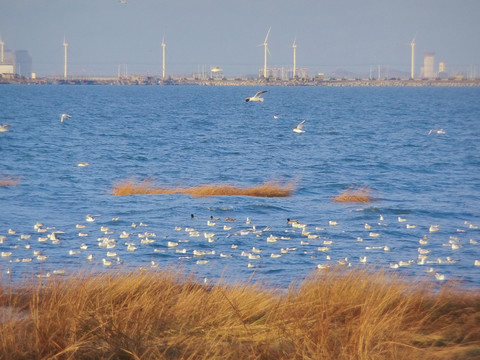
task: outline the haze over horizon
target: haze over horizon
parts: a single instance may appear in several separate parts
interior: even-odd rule
[[[116,75],[119,65],[129,68],[127,73],[160,75],[162,67],[162,37],[166,40],[167,74],[190,74],[218,66],[223,69],[226,76],[256,75],[263,66],[263,41],[270,26],[268,67],[292,67],[292,43],[297,40],[297,68],[308,68],[311,76],[319,72],[328,73],[340,68],[355,73],[365,74],[378,65],[406,73],[410,71],[410,42],[415,35],[415,74],[419,75],[425,51],[434,52],[436,67],[440,61],[446,62],[448,71],[479,71],[480,57],[480,26],[478,20],[480,0],[384,0],[321,0],[245,0],[234,2],[222,0],[188,0],[176,1],[128,0],[125,5],[119,0],[0,0],[0,35],[5,44],[5,50],[27,50],[33,58],[33,70],[39,76],[63,74],[63,38],[68,44],[68,75]]]

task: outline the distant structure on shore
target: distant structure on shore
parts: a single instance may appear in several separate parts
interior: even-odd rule
[[[35,78],[35,74],[32,71],[32,59],[27,50],[18,50],[14,52],[5,49],[5,43],[0,34],[0,78],[8,79],[12,79],[16,76],[19,76],[27,78]]]
[[[67,79],[67,50],[68,44],[66,43],[65,36],[64,37],[63,43],[64,51],[64,79]]]
[[[162,51],[161,68],[157,75],[148,74],[128,73],[127,68],[128,64],[119,64],[116,77],[109,75],[85,75],[86,70],[82,70],[81,75],[72,75],[72,71],[68,72],[68,45],[65,35],[63,41],[63,77],[59,75],[42,77],[47,82],[56,81],[66,83],[97,83],[110,82],[130,84],[135,83],[153,83],[158,82],[164,84],[194,82],[201,84],[206,84],[213,80],[217,86],[219,81],[236,83],[243,82],[253,83],[260,82],[271,84],[308,84],[326,81],[349,80],[348,84],[352,84],[351,80],[369,80],[369,84],[372,80],[432,80],[436,79],[461,80],[465,78],[475,80],[478,76],[479,65],[472,65],[458,69],[453,66],[447,68],[447,64],[443,61],[438,62],[438,72],[435,66],[435,55],[432,51],[424,53],[423,66],[415,73],[415,56],[416,34],[409,43],[411,51],[410,68],[409,72],[392,68],[387,65],[370,65],[370,75],[366,69],[359,73],[340,68],[325,72],[318,72],[312,75],[309,73],[310,69],[306,67],[297,67],[297,49],[296,36],[291,46],[293,54],[293,64],[285,66],[268,66],[267,62],[270,55],[268,44],[271,32],[271,26],[267,31],[264,41],[257,46],[263,46],[263,66],[257,70],[259,74],[239,75],[229,78],[225,75],[228,70],[218,64],[200,65],[198,71],[188,74],[167,74],[166,67],[166,49],[165,36],[161,43]],[[27,50],[12,51],[5,47],[5,43],[0,33],[0,82],[21,82],[28,79],[36,80],[36,75],[33,71],[33,61]],[[60,71],[54,72],[58,75]]]
[[[292,77],[295,78],[296,76],[296,46],[297,48],[296,41],[296,37],[292,45],[293,51],[293,62]]]
[[[268,44],[267,42],[269,34],[270,34],[271,28],[269,28],[263,44],[264,48],[264,67],[263,76],[266,80],[267,76],[267,52],[269,52],[268,48]]]
[[[428,79],[432,79],[436,77],[434,73],[434,55],[436,55],[432,52],[426,52],[424,55],[423,77],[424,78]]]
[[[2,63],[3,65],[4,59],[4,43],[1,37],[1,33],[0,35],[0,63]]]
[[[166,63],[165,65],[166,58],[166,45],[163,36],[162,41],[162,45],[161,43],[162,49],[162,80],[165,80],[166,74]]]
[[[414,79],[414,55],[415,41],[416,35],[415,35],[410,44],[411,48],[411,74],[410,79]]]
[[[15,51],[15,72],[19,75],[26,78],[32,77],[32,58],[29,54],[27,50],[17,50],[19,51]]]
[[[447,78],[448,76],[446,63],[444,62],[439,62],[439,68],[437,77],[440,78]]]

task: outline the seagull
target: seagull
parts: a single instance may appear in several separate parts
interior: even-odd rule
[[[297,133],[303,133],[305,132],[302,128],[306,120],[302,120],[297,126],[293,128],[293,131]]]
[[[0,132],[4,132],[8,131],[8,129],[9,125],[7,124],[1,124],[0,127]]]
[[[260,91],[255,94],[255,95],[251,97],[248,97],[244,100],[247,102],[263,102],[264,100],[261,96],[262,94],[268,92],[266,91]]]
[[[429,135],[433,134],[431,133],[441,135],[445,134],[445,131],[442,129],[431,129],[428,134]]]
[[[71,118],[71,115],[64,113],[60,115],[62,116],[61,117],[60,121],[63,122],[65,122],[63,121],[67,118]]]

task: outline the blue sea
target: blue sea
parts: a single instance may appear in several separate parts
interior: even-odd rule
[[[0,87],[0,124],[9,124],[8,132],[0,132],[0,180],[15,179],[18,183],[0,187],[0,279],[5,284],[31,278],[73,275],[80,271],[97,272],[139,269],[174,270],[197,277],[199,281],[232,283],[249,281],[282,288],[301,281],[320,268],[339,265],[377,269],[438,283],[456,279],[468,288],[480,287],[480,88],[423,87],[419,88],[372,87],[268,87],[4,85]],[[275,198],[240,196],[194,197],[186,194],[113,196],[113,186],[127,179],[138,182],[147,179],[157,187],[185,188],[208,184],[234,185],[241,188],[261,185],[271,181],[294,185],[292,196]],[[371,203],[344,203],[331,200],[348,189],[370,189]],[[247,103],[244,99],[260,90],[266,90],[263,103]],[[304,119],[303,134],[291,130]],[[299,225],[287,224],[287,219],[298,220]],[[61,113],[72,115],[61,123]]]

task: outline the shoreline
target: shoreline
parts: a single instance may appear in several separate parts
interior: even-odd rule
[[[283,80],[270,78],[268,79],[248,79],[244,78],[226,79],[205,79],[183,78],[170,78],[165,80],[155,77],[131,76],[122,78],[114,77],[70,77],[66,80],[62,78],[48,77],[34,79],[18,78],[0,79],[0,85],[7,85],[11,84],[18,85],[146,85],[169,86],[187,85],[196,86],[312,86],[335,87],[480,87],[480,79],[466,79],[460,78],[438,79],[368,79],[321,79],[317,78],[311,79],[297,79]]]

